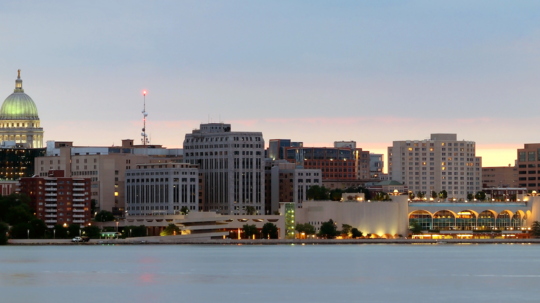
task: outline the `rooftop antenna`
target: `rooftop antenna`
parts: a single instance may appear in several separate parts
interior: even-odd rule
[[[143,112],[142,110],[143,118],[143,126],[141,136],[142,136],[141,140],[143,144],[144,147],[146,147],[146,145],[150,143],[150,141],[146,133],[146,118],[148,115],[145,109],[145,97],[147,93],[147,92],[145,89],[143,92]]]

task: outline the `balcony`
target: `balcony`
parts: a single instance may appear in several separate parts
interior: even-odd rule
[[[54,225],[47,225],[47,228],[54,228]]]
[[[73,183],[74,186],[83,186],[86,184],[84,183]]]
[[[85,207],[85,204],[73,204],[73,207]]]
[[[45,220],[45,223],[57,223],[57,220]]]
[[[49,199],[45,199],[45,201],[50,202],[55,202],[58,200],[55,198],[47,198]]]
[[[47,204],[46,202],[45,207],[57,207],[57,206],[56,202],[55,204]]]
[[[82,220],[73,220],[73,223],[83,223],[86,221]]]
[[[57,194],[55,193],[45,193],[45,196],[57,196]]]
[[[55,186],[58,184],[55,182],[46,182],[45,185],[48,186]]]
[[[80,213],[86,212],[84,211],[86,210],[77,209],[73,209],[73,212]],[[56,210],[55,211],[56,213]]]
[[[56,213],[58,211],[55,209],[45,209],[45,212],[52,212]]]
[[[71,190],[76,191],[85,191],[85,189],[83,188],[74,188]]]
[[[74,193],[73,196],[83,196],[84,198],[85,194],[78,193]]]
[[[57,191],[57,188],[49,187],[47,188],[46,186],[45,191]]]
[[[74,218],[83,218],[86,216],[84,215],[73,215]]]
[[[76,202],[76,201],[80,202],[84,202],[85,200],[86,199],[74,198],[73,201]]]
[[[55,218],[58,216],[55,214],[48,214],[46,215],[44,216],[46,217],[50,217],[48,218],[52,217]]]

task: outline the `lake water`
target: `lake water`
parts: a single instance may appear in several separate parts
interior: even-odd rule
[[[0,302],[260,302],[540,302],[540,245],[447,245],[335,245],[217,246],[177,245],[103,246],[14,246],[0,247]]]

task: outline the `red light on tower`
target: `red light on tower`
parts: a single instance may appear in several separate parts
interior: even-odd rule
[[[147,91],[145,89],[143,92],[144,97],[147,93]]]

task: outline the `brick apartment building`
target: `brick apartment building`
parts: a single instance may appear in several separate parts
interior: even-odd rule
[[[19,192],[25,194],[30,197],[30,207],[35,210],[36,217],[43,220],[46,224],[48,228],[53,228],[55,224],[65,225],[76,224],[85,225],[89,224],[91,219],[91,178],[78,178],[64,177],[64,171],[53,170],[49,172],[47,177],[20,178]]]
[[[517,163],[516,165],[518,169],[518,187],[526,187],[530,191],[534,190],[538,192],[540,191],[540,143],[536,143],[532,144],[524,144],[524,149],[517,149]]]

